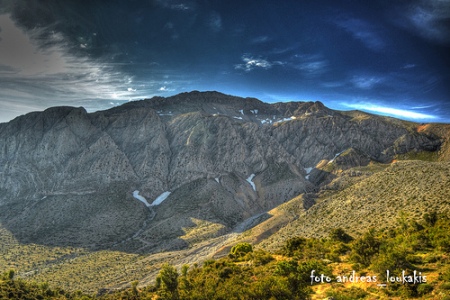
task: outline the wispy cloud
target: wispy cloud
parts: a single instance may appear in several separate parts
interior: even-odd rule
[[[172,9],[179,10],[183,11],[188,10],[191,8],[185,4],[181,3],[178,4],[173,4],[170,6]]]
[[[168,0],[156,0],[156,3],[160,5],[162,7],[174,10],[181,11],[187,11],[192,10],[194,5],[192,4],[194,3],[186,1]]]
[[[166,85],[162,86],[157,90],[160,92],[172,92],[176,90],[173,88],[171,88]]]
[[[45,49],[40,48],[30,39],[30,35],[32,36],[37,34],[37,32],[30,32],[28,35],[15,26],[9,15],[0,15],[0,64],[3,70],[9,70],[6,73],[18,75],[33,76],[44,74],[54,74],[67,71],[68,67],[66,59],[56,46]],[[60,40],[60,36],[56,35],[54,38],[56,41]]]
[[[256,58],[248,54],[246,54],[242,56],[242,58],[243,64],[237,64],[235,65],[235,69],[246,70],[244,71],[249,72],[255,69],[267,69],[265,70],[272,68],[272,66],[277,65],[283,65],[284,63],[280,61],[270,61],[266,59],[260,58]]]
[[[410,3],[405,15],[407,22],[405,25],[406,28],[415,30],[421,36],[429,40],[440,43],[446,44],[450,44],[450,1],[440,0],[422,0]]]
[[[2,112],[0,121],[8,121],[7,114],[11,116],[36,110],[41,110],[53,105],[71,105],[80,106],[82,101],[83,105],[92,110],[106,108],[101,106],[99,101],[103,99],[106,105],[108,100],[116,98],[125,99],[138,99],[144,96],[136,87],[133,77],[117,70],[115,65],[98,62],[88,58],[71,54],[61,35],[54,33],[50,41],[42,41],[38,38],[42,29],[37,29],[25,32],[18,28],[8,15],[0,15],[0,95]],[[15,106],[10,104],[7,99],[14,99]],[[93,100],[89,103],[83,101],[87,99]]]
[[[327,72],[328,68],[328,61],[324,59],[321,55],[316,54],[310,55],[312,54],[296,54],[290,61],[289,66],[302,71],[303,74],[307,77],[315,77],[323,74]]]
[[[215,12],[214,12],[210,15],[208,23],[210,27],[214,32],[218,32],[222,30],[222,19],[219,13]]]
[[[374,76],[359,75],[355,75],[350,80],[352,84],[356,87],[360,89],[368,90],[373,88],[383,83],[384,82],[384,78],[383,77],[372,75]]]
[[[270,41],[271,39],[267,36],[259,36],[254,38],[249,42],[252,44],[262,44]]]
[[[381,32],[372,25],[366,21],[354,18],[348,18],[346,19],[341,19],[336,21],[335,23],[349,33],[356,39],[358,40],[367,48],[374,51],[382,51],[387,46],[383,38]]]
[[[403,66],[403,69],[412,69],[416,67],[416,65],[414,64],[407,64]]]

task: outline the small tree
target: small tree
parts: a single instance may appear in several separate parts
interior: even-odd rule
[[[157,279],[161,284],[162,295],[164,298],[171,299],[178,299],[178,277],[179,275],[175,267],[167,263],[165,263],[160,271]]]
[[[335,241],[340,241],[344,243],[348,243],[353,240],[353,237],[352,237],[348,234],[341,228],[334,228],[336,229],[332,229],[330,233],[330,238]]]
[[[6,274],[5,278],[10,279],[8,280],[13,280],[15,273],[16,272],[12,269],[10,269]]]
[[[240,257],[244,256],[248,253],[253,252],[253,249],[251,244],[244,242],[243,243],[239,243],[232,247],[230,253],[232,256],[236,257]]]
[[[299,250],[305,245],[306,241],[306,239],[302,237],[294,237],[287,240],[284,246],[284,251],[286,255],[291,256],[293,255],[295,251]]]
[[[375,230],[371,227],[364,235],[364,236],[358,239],[353,243],[352,248],[352,259],[361,264],[365,266],[371,265],[370,264],[373,256],[378,253],[381,243],[379,239],[375,235]]]

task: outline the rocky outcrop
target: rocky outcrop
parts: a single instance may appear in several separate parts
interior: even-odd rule
[[[346,167],[366,164],[370,161],[389,162],[395,154],[416,150],[437,150],[441,142],[436,137],[415,131],[389,119],[367,115],[363,119],[328,109],[321,102],[299,102],[268,104],[252,98],[239,98],[215,92],[190,92],[167,98],[158,97],[130,103],[104,111],[89,114],[82,108],[65,107],[51,108],[43,112],[26,114],[0,126],[0,222],[21,241],[57,245],[70,245],[96,248],[115,247],[131,251],[150,251],[187,246],[182,237],[188,228],[195,227],[197,219],[220,225],[224,232],[230,231],[241,221],[270,209],[300,194],[314,191],[321,182],[307,171],[323,160],[335,160],[336,164]],[[164,192],[170,191],[171,195],[159,205],[147,207],[132,196],[136,189],[150,203]]]

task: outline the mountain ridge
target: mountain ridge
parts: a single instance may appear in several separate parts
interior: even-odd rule
[[[214,192],[218,198],[213,200],[215,211],[209,218],[227,220],[224,225],[231,228],[244,219],[272,208],[301,193],[314,191],[329,173],[314,167],[323,159],[331,161],[347,149],[355,148],[354,157],[348,164],[373,161],[388,162],[397,154],[415,150],[436,151],[440,145],[440,140],[429,134],[414,132],[396,123],[392,124],[382,118],[354,118],[329,109],[319,102],[299,102],[267,104],[253,98],[239,98],[215,92],[190,92],[167,98],[157,98],[130,103],[104,111],[88,113],[82,108],[58,107],[48,109],[41,113],[31,113],[0,126],[0,132],[2,169],[0,175],[0,189],[7,192],[2,201],[26,210],[48,201],[47,196],[59,204],[59,197],[74,198],[81,192],[88,197],[99,197],[113,185],[119,187],[129,185],[128,189],[119,188],[118,198],[110,203],[124,205],[139,215],[145,214],[145,208],[139,208],[131,195],[131,191],[138,190],[144,198],[155,199],[164,192],[172,192],[167,201],[176,201],[177,189],[192,190],[192,186]],[[19,233],[32,240],[36,233],[24,230]],[[256,188],[252,187],[246,179],[253,174]],[[23,213],[20,223],[33,217],[28,213]],[[10,223],[12,219],[3,213],[2,223]],[[67,209],[71,211],[80,204],[75,201]],[[78,240],[82,245],[84,237],[74,238],[69,241]],[[159,210],[167,205],[163,204],[150,210]],[[314,168],[310,176],[305,171],[309,168]],[[138,227],[133,221],[127,227]],[[140,217],[141,224],[147,218]],[[13,198],[22,199],[12,203]],[[128,229],[124,235],[132,234]],[[367,158],[360,160],[361,155]]]

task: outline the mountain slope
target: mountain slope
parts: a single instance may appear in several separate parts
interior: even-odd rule
[[[220,223],[229,230],[247,218],[270,209],[301,193],[314,191],[329,174],[322,170],[320,176],[312,174],[309,179],[306,170],[315,166],[322,160],[331,160],[347,149],[354,149],[369,160],[388,162],[397,154],[415,150],[437,150],[441,142],[436,136],[411,130],[411,125],[406,126],[380,117],[361,117],[343,114],[326,108],[319,102],[267,104],[255,99],[233,97],[214,92],[191,92],[168,98],[158,98],[130,103],[105,111],[89,114],[82,108],[59,107],[23,116],[0,126],[0,157],[1,223],[23,242],[103,248],[110,247],[139,233],[141,237],[133,246],[125,244],[123,250],[159,251],[168,238],[174,240],[164,248],[187,246],[176,241],[183,233],[182,228],[193,226],[191,218],[202,218],[206,221]],[[160,206],[145,207],[131,195],[136,190],[150,202],[166,191],[172,193]],[[162,225],[169,215],[173,218],[169,226]],[[347,163],[362,163],[357,159]]]
[[[370,226],[388,226],[401,209],[416,217],[432,207],[448,212],[448,180],[449,126],[436,124],[419,124],[357,112],[340,112],[329,109],[319,102],[264,103],[256,99],[234,97],[215,92],[190,92],[167,98],[158,97],[130,103],[104,111],[88,113],[82,108],[64,107],[51,108],[43,112],[26,114],[0,126],[0,238],[4,241],[2,253],[18,253],[22,251],[55,257],[48,261],[40,257],[32,264],[15,254],[16,259],[0,262],[6,266],[20,262],[20,273],[75,288],[94,290],[100,287],[117,287],[132,280],[152,281],[162,261],[169,260],[177,265],[198,262],[212,255],[222,256],[236,241],[245,240],[260,243],[260,247],[275,249],[288,237],[295,235],[326,235],[330,228],[340,226],[357,235]],[[86,278],[71,278],[69,270],[75,268],[87,273]],[[121,274],[109,260],[125,265],[130,274]],[[92,282],[92,276],[100,272],[104,274],[100,282]],[[426,158],[435,162],[412,161],[411,158]]]

